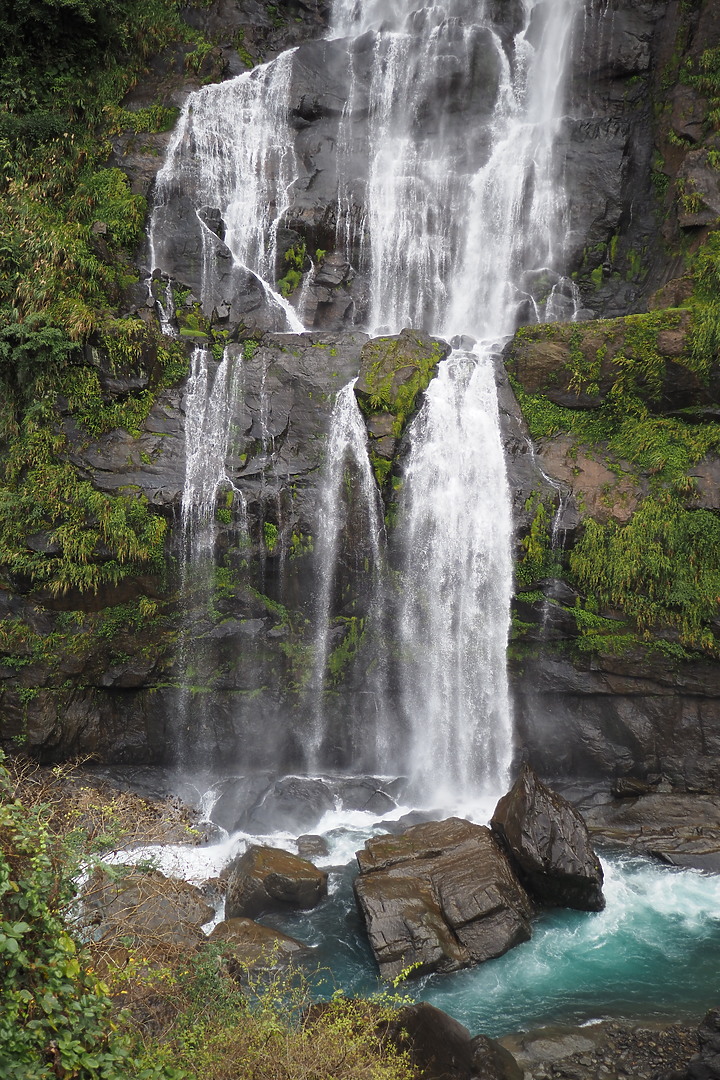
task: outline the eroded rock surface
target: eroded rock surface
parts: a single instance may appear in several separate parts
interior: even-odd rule
[[[543,784],[531,768],[525,764],[512,788],[499,802],[491,819],[491,829],[506,851],[530,895],[540,904],[598,911],[604,909],[605,901],[602,891],[603,873],[600,862],[592,847],[586,825],[578,811],[560,795]]]
[[[369,840],[357,856],[361,872],[354,884],[355,896],[365,920],[370,941],[382,975],[390,979],[415,964],[413,974],[456,970],[500,955],[530,937],[531,902],[512,872],[507,860],[488,829],[453,817],[443,822],[431,822],[414,826],[399,836],[380,836]]]

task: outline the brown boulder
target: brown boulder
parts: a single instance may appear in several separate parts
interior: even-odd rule
[[[274,929],[263,926],[247,918],[232,918],[219,923],[213,930],[209,937],[209,941],[221,943],[234,962],[245,968],[271,965],[275,967],[288,962],[307,949],[302,943]]]
[[[411,966],[415,975],[456,970],[503,954],[511,947],[529,939],[532,904],[515,877],[506,858],[487,828],[454,818],[415,825],[399,836],[382,836],[370,839],[358,856],[361,872],[354,884],[356,899],[365,920],[370,943],[383,976],[393,978]]]
[[[254,918],[265,912],[314,908],[327,894],[327,873],[318,869],[310,862],[286,851],[269,847],[251,846],[243,855],[230,864],[226,871],[227,883],[225,914],[227,919],[242,917]]]
[[[600,912],[606,905],[602,890],[603,874],[600,862],[592,847],[587,827],[581,815],[561,796],[543,784],[531,768],[525,765],[511,790],[499,801],[491,821],[491,829],[508,854],[530,895],[541,904]]]
[[[200,927],[213,917],[213,909],[205,902],[202,892],[194,886],[180,879],[169,878],[157,870],[144,871],[133,868],[109,873],[101,867],[92,874],[84,890],[83,899],[88,922],[98,924],[93,937],[109,943],[116,939],[130,938],[142,946],[165,945],[192,947],[205,939]]]

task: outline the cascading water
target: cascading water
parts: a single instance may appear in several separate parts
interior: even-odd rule
[[[432,799],[440,789],[496,789],[504,783],[511,753],[511,721],[504,655],[509,627],[511,518],[493,376],[493,347],[514,330],[519,318],[571,317],[577,306],[571,286],[561,277],[564,195],[554,148],[561,123],[565,61],[578,0],[521,0],[497,22],[497,3],[456,0],[418,5],[417,0],[334,0],[331,38],[347,59],[350,92],[337,127],[337,245],[369,275],[367,322],[372,332],[412,326],[465,341],[442,367],[410,432],[397,538],[402,582],[396,621],[404,658],[394,679],[398,692],[384,719],[410,732],[409,762],[375,760],[376,768],[410,767]],[[253,275],[293,330],[301,327],[295,311],[276,290],[280,230],[285,228],[301,169],[290,112],[294,51],[250,73],[190,95],[158,179],[151,233],[151,262],[162,267],[176,242],[166,227],[172,205],[186,202],[200,232],[202,301],[218,295],[218,241],[227,246],[236,269]],[[319,528],[314,689],[320,697],[329,650],[329,629],[340,532],[340,480],[349,451],[373,540],[369,553],[376,567],[380,564],[377,498],[359,415],[350,418],[351,389],[338,398]],[[359,145],[368,163],[361,210],[350,202]],[[316,761],[325,735],[322,704],[316,706],[310,758]]]
[[[367,432],[355,397],[353,380],[338,393],[331,418],[319,519],[316,567],[318,582],[315,622],[314,662],[312,684],[314,704],[313,726],[308,748],[308,760],[316,769],[322,765],[322,744],[327,735],[324,694],[330,639],[333,593],[337,585],[336,579],[342,533],[347,528],[349,514],[355,508],[354,528],[356,549],[361,552],[367,551],[368,561],[376,578],[366,618],[375,615],[380,602],[378,578],[384,534],[381,502],[367,452]],[[364,747],[371,746],[370,759],[376,761],[379,757],[381,731],[377,728],[374,733],[363,732]],[[348,487],[352,492],[352,501],[348,500]]]
[[[511,527],[502,443],[498,435],[497,405],[492,364],[458,352],[445,363],[427,391],[426,402],[413,427],[403,495],[403,585],[399,627],[403,653],[401,677],[402,704],[412,733],[411,764],[425,785],[431,784],[434,798],[478,790],[494,790],[506,782],[511,731],[506,666],[510,592],[512,583]]]
[[[215,537],[215,516],[217,496],[222,487],[233,492],[233,502],[237,501],[241,526],[244,525],[245,508],[242,492],[234,486],[227,473],[226,464],[232,432],[231,422],[233,410],[241,394],[242,378],[241,359],[225,351],[220,362],[215,362],[207,349],[196,348],[193,354],[185,399],[186,462],[181,508],[184,543],[183,563],[193,562],[212,555]]]
[[[577,5],[572,0],[528,1],[509,56],[483,4],[471,7],[462,0],[444,6],[397,1],[392,4],[336,4],[335,34],[375,32],[369,130],[368,239],[372,286],[370,327],[397,331],[404,325],[422,326],[446,336],[469,335],[480,341],[472,351],[457,350],[443,366],[410,433],[399,529],[403,571],[399,624],[404,659],[399,674],[401,704],[410,734],[410,768],[428,797],[499,789],[506,780],[511,750],[511,722],[505,656],[509,626],[511,517],[493,374],[492,346],[514,330],[519,315],[551,318],[576,311],[576,297],[557,272],[562,265],[561,227],[565,201],[554,150],[561,122],[564,64]],[[493,122],[474,133],[451,120],[459,99],[482,93]],[[538,292],[550,295],[545,310]]]
[[[206,212],[220,210],[219,236],[231,253],[235,268],[251,273],[272,305],[283,313],[290,331],[305,329],[289,303],[274,287],[278,252],[278,230],[289,201],[289,189],[298,171],[287,107],[292,69],[292,51],[228,83],[205,87],[188,98],[171,141],[163,167],[158,174],[149,238],[151,270],[167,263],[172,234],[166,227],[167,211],[174,201],[191,198],[194,215],[200,224],[201,250],[201,283],[203,299],[218,286],[217,234],[211,226],[215,219]],[[236,284],[231,278],[228,289],[231,294]]]
[[[218,494],[224,489],[231,493],[237,528],[245,529],[246,508],[242,492],[234,486],[226,471],[226,464],[232,436],[231,417],[242,390],[241,360],[225,351],[219,364],[208,350],[198,347],[193,352],[184,400],[186,447],[185,476],[181,505],[182,543],[180,563],[181,592],[187,602],[206,603],[212,585],[216,531],[215,515]],[[191,723],[195,726],[199,716],[193,716],[192,697],[187,680],[188,667],[200,659],[190,625],[184,625],[180,638],[178,664],[185,680],[180,692],[178,705],[179,723],[174,753],[176,766],[184,770],[195,764],[190,758],[198,740],[190,731]]]

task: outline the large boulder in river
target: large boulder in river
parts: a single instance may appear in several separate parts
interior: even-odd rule
[[[269,847],[252,846],[227,868],[227,888],[225,906],[226,919],[241,917],[254,918],[266,912],[314,908],[327,894],[327,873],[318,869],[311,863],[289,852]]]
[[[491,821],[491,829],[507,852],[527,890],[536,901],[544,905],[569,907],[581,910],[600,911],[606,906],[602,890],[603,874],[600,862],[591,844],[587,828],[581,815],[561,796],[546,786],[528,765],[524,765],[513,787],[498,803]]]
[[[183,880],[169,877],[156,870],[147,870],[131,867],[111,870],[99,867],[90,876],[83,890],[83,904],[86,920],[95,927],[90,931],[94,940],[109,943],[128,939],[144,948],[171,947],[188,948],[196,946],[205,939],[200,927],[212,919],[214,912],[198,888]]]
[[[530,937],[531,902],[509,866],[509,862],[487,828],[456,818],[413,826],[400,836],[384,835],[370,839],[357,856],[361,872],[354,884],[355,896],[366,923],[370,943],[383,976],[393,978],[409,967],[414,975],[457,970],[500,955]]]

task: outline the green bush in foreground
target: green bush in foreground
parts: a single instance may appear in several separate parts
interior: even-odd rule
[[[164,1075],[157,1069],[140,1068],[133,1058],[129,1038],[119,1033],[113,1018],[113,1006],[107,986],[89,972],[85,954],[68,929],[66,920],[74,895],[70,850],[48,830],[42,809],[28,809],[13,796],[7,772],[0,765],[0,1000],[0,1075],[7,1080],[122,1080],[131,1076],[137,1080]]]

